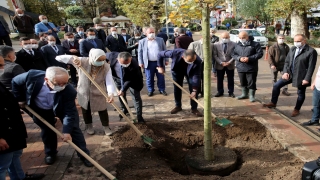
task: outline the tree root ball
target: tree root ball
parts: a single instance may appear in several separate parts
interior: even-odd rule
[[[204,146],[190,150],[189,151],[187,155],[185,157],[185,161],[187,165],[190,174],[207,175],[214,175],[225,176],[230,174],[236,169],[237,157],[236,153],[232,150],[232,149],[221,146],[216,146],[214,149],[214,160],[212,161],[208,161],[204,159]]]

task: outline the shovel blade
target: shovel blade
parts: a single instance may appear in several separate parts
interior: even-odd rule
[[[222,119],[216,118],[216,122],[215,123],[220,126],[224,127],[230,124],[232,124],[232,121],[229,120],[225,118],[220,118]]]
[[[142,135],[141,137],[144,142],[145,143],[151,146],[152,146],[152,142],[154,142],[154,140],[149,137],[145,135]]]

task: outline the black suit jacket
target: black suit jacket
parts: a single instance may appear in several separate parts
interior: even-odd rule
[[[164,41],[166,43],[168,39],[168,38],[167,34],[166,34],[162,32],[161,32],[157,34],[157,37],[161,37]]]
[[[96,37],[102,41],[104,47],[106,47],[106,38],[107,36],[104,30],[102,29],[98,30],[94,30],[96,31]]]
[[[123,37],[121,36],[123,35],[118,34],[118,39],[116,39],[111,35],[107,36],[106,45],[107,48],[112,52],[122,52],[127,51],[126,43],[125,42]]]
[[[120,88],[124,90],[122,91],[127,91],[129,87],[134,89],[138,91],[141,91],[144,85],[143,84],[143,77],[141,71],[141,69],[138,64],[137,61],[132,60],[130,65],[126,68],[123,68],[123,82],[124,84],[122,88]],[[116,68],[116,64],[119,64],[117,57],[119,53],[117,52],[110,52],[112,53],[107,53],[107,59],[109,60],[111,69],[112,71],[112,76],[115,78],[119,79],[122,77],[118,77],[118,76],[115,69]],[[122,65],[118,66],[121,67],[121,66]]]
[[[68,40],[64,40],[62,43],[62,47],[63,47],[65,53],[69,55],[73,55],[80,56],[80,52],[79,50],[80,46],[78,42],[79,41],[75,39],[74,41],[74,45],[75,49],[79,52],[75,53],[71,53],[70,50],[70,44]]]
[[[72,132],[73,128],[79,126],[79,115],[76,106],[75,102],[77,91],[69,84],[67,84],[64,90],[56,93],[54,99],[54,105],[53,110],[56,116],[62,121],[63,127],[63,133],[67,133],[69,134]],[[39,93],[44,83],[45,71],[35,70],[30,70],[30,71],[19,75],[15,77],[12,81],[12,92],[13,94],[19,102],[25,101],[31,108],[35,106],[35,99]]]
[[[22,66],[23,68],[26,72],[30,70],[30,69],[45,70],[46,70],[47,66],[44,59],[43,54],[39,51],[35,49],[32,49],[34,53],[34,55],[33,56],[29,54],[29,53],[24,50],[26,49],[22,49],[16,53],[17,60],[14,62]]]
[[[86,34],[83,34],[83,39],[77,32],[74,36],[75,40],[84,39],[88,38],[87,37]]]
[[[61,67],[66,68],[66,64],[58,62],[55,58],[59,55],[64,55],[65,53],[63,47],[60,45],[56,45],[58,49],[58,53],[56,53],[52,47],[49,44],[42,47],[41,46],[41,50],[43,54],[47,67],[56,66],[57,66]]]
[[[90,42],[91,40],[86,39],[80,43],[80,55],[83,57],[89,57],[89,51],[93,48],[95,48],[93,44]],[[96,39],[93,40],[95,41],[97,45],[97,49],[100,49],[104,51],[105,53],[106,51],[106,50],[101,40],[96,38]]]
[[[9,145],[9,149],[8,149],[4,151],[0,151],[0,154],[3,154],[15,151],[20,150],[27,147],[26,139],[27,137],[27,131],[20,112],[20,108],[17,101],[13,95],[8,91],[4,85],[0,82],[0,134],[0,138],[5,139],[8,145]]]
[[[125,40],[124,38],[125,42],[129,42],[128,41],[131,37],[131,36],[127,34],[125,35],[126,39]],[[122,37],[124,37],[123,34]]]

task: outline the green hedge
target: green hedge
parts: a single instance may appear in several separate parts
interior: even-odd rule
[[[320,37],[320,31],[312,31],[312,35],[317,39],[319,39]]]
[[[273,26],[268,26],[267,30],[268,32],[267,33],[271,34],[275,33],[275,27]]]
[[[238,22],[233,18],[227,18],[221,23],[224,25],[225,25],[229,22],[232,28],[233,25],[233,27],[238,25]]]
[[[274,34],[265,34],[265,37],[269,38],[268,39],[268,41],[276,41],[277,38],[276,37]]]

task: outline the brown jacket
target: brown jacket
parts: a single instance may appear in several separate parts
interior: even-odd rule
[[[269,50],[268,51],[269,56],[268,57],[268,62],[270,65],[270,66],[274,65],[272,66],[283,68],[284,64],[284,62],[283,62],[280,64],[279,65],[280,51],[278,43],[273,44],[275,45],[270,46]],[[288,45],[284,43],[285,48],[286,52],[286,56],[288,54],[290,49]]]
[[[20,33],[34,33],[34,25],[35,25],[33,20],[30,16],[26,15],[25,15],[21,17],[17,16],[15,16],[13,20],[14,25],[15,25]]]

